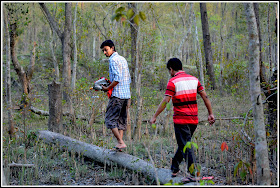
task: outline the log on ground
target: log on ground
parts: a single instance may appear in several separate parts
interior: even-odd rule
[[[173,183],[179,183],[183,177],[178,176],[174,178],[171,178],[171,173],[169,169],[159,168],[154,168],[153,165],[141,159],[131,155],[122,152],[118,152],[107,149],[83,142],[58,133],[53,132],[44,130],[40,130],[38,133],[38,137],[46,143],[51,144],[58,144],[60,148],[64,150],[73,151],[76,153],[82,154],[83,156],[87,157],[104,164],[110,164],[110,162],[114,162],[121,166],[131,170],[134,170],[142,173],[156,180],[156,173],[160,184],[164,184],[169,182],[171,179]]]

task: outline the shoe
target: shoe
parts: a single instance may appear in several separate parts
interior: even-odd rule
[[[176,172],[172,172],[171,178],[172,177],[176,177],[177,175],[180,171],[180,170]]]
[[[122,148],[123,150],[124,148],[113,147],[112,149],[113,151],[117,151],[122,152]]]
[[[181,179],[182,183],[188,183],[192,181],[187,177],[185,177]]]
[[[190,171],[188,176],[187,174],[186,178],[190,180],[190,182],[193,182],[200,181],[200,177],[195,176],[195,174],[194,173],[190,173]]]

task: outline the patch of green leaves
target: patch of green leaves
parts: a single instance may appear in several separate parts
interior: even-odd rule
[[[252,174],[252,171],[249,163],[245,162],[241,160],[234,166],[234,176],[236,176],[238,169],[241,169],[240,176],[243,181],[244,181],[249,171],[250,174]],[[247,169],[246,171],[244,168],[241,168],[245,165]]]
[[[183,149],[184,154],[187,148],[191,149],[192,145],[197,149],[198,149],[198,145],[196,143],[192,142],[187,142]]]

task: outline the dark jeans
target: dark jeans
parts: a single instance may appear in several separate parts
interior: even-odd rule
[[[176,173],[177,172],[179,171],[179,166],[183,159],[184,158],[187,163],[188,169],[189,172],[189,168],[193,162],[194,164],[195,162],[195,158],[193,150],[193,145],[191,149],[187,148],[186,151],[186,153],[183,153],[183,149],[187,142],[191,141],[192,136],[197,127],[197,125],[178,125],[174,124],[175,133],[178,146],[178,148],[175,155],[172,160],[171,170]]]

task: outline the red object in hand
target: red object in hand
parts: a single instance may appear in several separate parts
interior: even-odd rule
[[[113,88],[109,90],[108,89],[107,94],[108,98],[112,98],[111,97],[112,94]]]
[[[113,88],[111,88],[111,89],[107,91],[107,95],[110,100],[112,94]],[[111,81],[106,78],[105,77],[106,82],[107,80],[110,85],[111,83]]]
[[[108,98],[111,98],[112,93],[113,89],[113,88],[109,90],[108,89],[107,94]],[[108,78],[101,77],[100,79],[94,82],[94,83],[98,81],[101,81],[99,80],[104,78],[110,86],[111,83],[110,80],[106,79]],[[95,89],[95,91],[99,91],[101,89]],[[106,86],[108,86],[107,83]],[[100,87],[99,85],[98,87]]]

